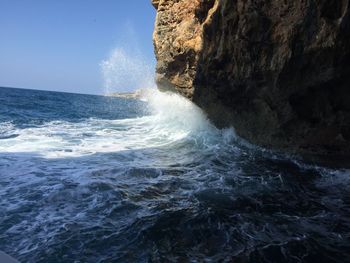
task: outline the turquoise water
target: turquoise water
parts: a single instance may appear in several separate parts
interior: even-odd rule
[[[150,90],[140,100],[40,91],[0,88],[0,249],[23,262],[350,262],[350,172],[344,169],[334,170],[306,164],[251,146],[235,136],[233,129],[217,130],[197,107],[177,95],[165,94]]]

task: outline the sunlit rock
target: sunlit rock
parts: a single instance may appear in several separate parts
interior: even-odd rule
[[[210,118],[219,126],[234,126],[238,134],[256,144],[297,153],[328,156],[346,159],[350,154],[350,26],[349,10],[350,5],[348,0],[320,0],[316,1],[292,0],[253,1],[241,0],[161,0],[152,2],[157,11],[154,35],[154,43],[157,60],[157,81],[160,89],[172,89],[191,99],[208,113]]]

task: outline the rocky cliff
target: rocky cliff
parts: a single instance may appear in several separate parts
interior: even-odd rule
[[[326,156],[347,159],[350,154],[350,0],[152,0],[157,12],[154,35],[154,43],[157,60],[157,80],[159,88],[175,90],[192,100],[207,112],[208,116],[219,126],[233,125],[240,136],[256,144],[297,153]]]

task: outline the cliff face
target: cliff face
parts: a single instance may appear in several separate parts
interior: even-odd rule
[[[260,145],[299,153],[335,156],[350,156],[350,0],[180,0],[152,0],[153,4],[157,10],[154,38],[155,53],[157,58],[157,80],[159,88],[175,90],[192,100],[207,112],[208,116],[219,126],[233,125],[240,136]]]

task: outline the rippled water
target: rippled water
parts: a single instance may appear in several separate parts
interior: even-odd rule
[[[0,88],[0,249],[23,262],[350,262],[350,170],[335,170],[308,165],[251,146],[235,137],[232,129],[219,130],[212,126],[198,108],[179,96],[149,91],[144,101],[96,96]]]

